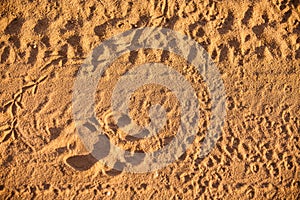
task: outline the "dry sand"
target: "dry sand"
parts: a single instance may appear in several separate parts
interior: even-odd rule
[[[298,0],[243,1],[233,0],[224,1],[208,0],[195,1],[183,0],[117,1],[87,1],[73,0],[69,1],[47,0],[1,0],[0,5],[0,104],[0,199],[300,199],[300,89],[300,8]],[[77,135],[72,112],[72,93],[77,71],[83,61],[97,45],[115,35],[134,28],[147,26],[165,27],[190,36],[205,48],[221,72],[227,96],[227,116],[221,137],[208,156],[199,160],[199,143],[203,138],[203,133],[197,136],[191,148],[176,162],[162,169],[152,172],[139,174],[120,172],[103,165],[90,155]],[[101,82],[96,98],[98,119],[114,141],[118,142],[112,123],[108,121],[109,98],[117,77],[126,69],[146,62],[158,62],[166,64],[184,73],[184,69],[189,69],[188,63],[178,56],[158,50],[140,50],[122,56],[112,64]],[[136,101],[130,103],[133,120],[142,125],[149,123],[147,107],[151,102],[162,103],[173,111],[169,116],[174,128],[178,122],[176,115],[178,107],[176,99],[164,89],[156,86],[145,86],[134,93]],[[209,98],[205,85],[193,70],[187,70],[186,77],[199,93],[199,101],[208,106]],[[204,109],[201,121],[202,132],[207,129],[207,118],[210,114],[209,109]],[[130,141],[123,145],[127,149],[131,144],[133,149],[147,148],[147,141],[140,146]],[[153,141],[151,148],[158,148],[165,142]],[[166,130],[161,136],[173,134]],[[163,89],[164,99],[158,91]]]

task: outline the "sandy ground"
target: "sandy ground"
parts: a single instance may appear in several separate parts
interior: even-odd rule
[[[205,0],[197,1],[188,0],[112,1],[87,1],[73,0],[69,1],[47,0],[1,0],[0,5],[0,142],[0,199],[300,199],[300,89],[300,8],[298,0],[228,1]],[[219,69],[226,89],[227,115],[221,137],[207,157],[198,159],[199,147],[203,134],[197,136],[191,148],[177,161],[159,170],[141,174],[121,172],[104,165],[90,155],[77,135],[72,112],[72,94],[74,81],[81,64],[97,45],[115,35],[131,29],[146,26],[168,28],[189,36],[203,46]],[[182,73],[190,67],[186,61],[173,54],[157,50],[142,50],[122,55],[112,64],[99,84],[99,91],[96,96],[97,106],[97,116],[102,125],[111,133],[117,132],[107,120],[109,96],[120,71],[149,61],[163,63],[173,67]],[[176,98],[169,93],[164,100],[156,91],[167,90],[156,86],[145,86],[134,93],[136,101],[131,102],[131,112],[133,119],[142,125],[148,124],[147,105],[152,102],[162,102],[176,114],[178,107]],[[199,93],[199,101],[209,107],[207,89],[201,78],[190,71],[185,75]],[[201,121],[202,133],[207,129],[207,118],[210,114],[210,109],[204,109]],[[133,141],[122,146],[133,145],[134,150],[147,146],[147,141],[139,148]],[[169,116],[173,121],[175,129],[178,118]],[[153,141],[153,148],[159,148],[160,143]],[[172,133],[167,128],[161,137]],[[119,140],[112,133],[111,140]]]

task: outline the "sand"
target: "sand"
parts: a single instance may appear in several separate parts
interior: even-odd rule
[[[300,8],[299,1],[285,0],[241,1],[237,0],[227,1],[204,0],[200,1],[149,0],[149,2],[136,0],[116,1],[87,1],[73,0],[69,1],[45,0],[2,0],[0,4],[0,133],[0,199],[300,199],[300,89]],[[144,49],[125,54],[114,61],[98,84],[96,96],[96,115],[100,125],[113,143],[123,148],[135,151],[154,151],[167,144],[169,139],[175,136],[179,121],[180,107],[175,96],[166,88],[156,85],[146,85],[135,91],[129,107],[132,119],[142,126],[149,124],[149,105],[162,104],[169,110],[168,117],[170,124],[155,139],[137,141],[122,134],[110,116],[110,96],[118,78],[127,70],[147,62],[157,62],[170,66],[182,73],[198,93],[198,97],[201,107],[200,129],[193,143],[179,159],[160,169],[145,173],[131,173],[114,169],[100,162],[91,155],[78,135],[73,113],[73,99],[74,83],[81,65],[94,49],[102,42],[125,31],[142,27],[163,27],[187,35],[202,46],[208,53],[220,72],[226,91],[226,118],[220,137],[207,156],[199,159],[200,147],[208,127],[211,114],[210,97],[207,86],[191,65],[177,55],[160,50]]]

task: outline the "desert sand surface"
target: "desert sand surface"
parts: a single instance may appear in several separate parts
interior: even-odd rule
[[[300,199],[300,7],[299,0],[272,0],[252,1],[228,0],[224,1],[210,0],[153,0],[145,1],[137,0],[113,1],[73,0],[68,1],[48,0],[1,0],[0,7],[0,199],[296,199]],[[168,88],[158,85],[145,85],[133,92],[129,107],[131,119],[141,126],[149,124],[149,106],[160,103],[167,111],[168,123],[157,136],[149,139],[136,140],[120,131],[111,115],[110,105],[112,92],[117,81],[126,71],[144,63],[151,62],[161,63],[169,66],[181,73],[197,92],[200,107],[199,131],[192,144],[182,156],[172,163],[160,169],[143,173],[133,173],[114,169],[97,160],[86,147],[78,135],[73,113],[73,99],[74,83],[82,63],[100,43],[125,31],[143,27],[156,27],[167,28],[190,37],[204,48],[218,69],[226,91],[226,116],[220,137],[206,157],[200,158],[201,145],[208,127],[211,114],[210,95],[205,81],[184,58],[167,51],[154,49],[141,49],[127,53],[114,60],[98,83],[95,99],[95,110],[98,122],[112,142],[122,148],[142,152],[155,151],[168,143],[174,136],[179,125],[180,105],[177,98]]]

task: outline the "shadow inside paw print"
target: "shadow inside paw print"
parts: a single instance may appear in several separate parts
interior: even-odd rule
[[[70,166],[79,171],[85,171],[91,168],[98,160],[94,158],[91,154],[86,154],[88,155],[78,155],[70,157],[69,157],[66,161]]]
[[[97,143],[95,145],[94,143],[94,148],[92,153],[84,155],[77,155],[69,157],[66,161],[70,166],[79,171],[84,171],[88,170],[100,159],[105,157],[109,155],[110,147],[110,145],[108,137],[105,135],[99,135],[98,137],[99,139]],[[92,155],[96,155],[97,159]]]
[[[95,145],[94,143],[94,148],[92,152],[88,154],[82,155],[78,155],[72,156],[67,158],[66,163],[70,166],[76,170],[80,171],[84,171],[88,170],[96,163],[101,159],[106,157],[109,156],[110,150],[110,141],[107,135],[99,135],[98,137],[98,141]],[[125,158],[126,162],[133,166],[135,166],[141,164],[144,160],[145,152],[141,151],[140,154],[136,155],[129,152],[125,152]],[[121,174],[123,170],[126,165],[127,164],[119,161],[116,161],[114,165],[110,170],[106,171],[106,174],[111,176],[115,176]]]

